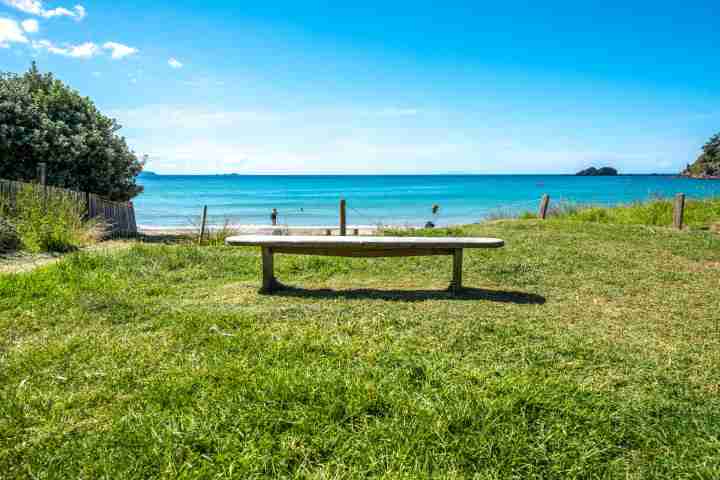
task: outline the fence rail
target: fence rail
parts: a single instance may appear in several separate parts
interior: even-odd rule
[[[18,193],[25,188],[31,188],[39,195],[46,195],[49,199],[53,196],[63,196],[71,199],[81,205],[88,218],[100,220],[108,225],[108,233],[114,236],[132,236],[137,234],[137,228],[134,209],[132,202],[127,203],[110,201],[94,194],[38,184],[13,181],[0,179],[0,198],[14,205],[16,201]]]

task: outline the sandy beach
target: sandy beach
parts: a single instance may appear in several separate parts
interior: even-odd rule
[[[223,230],[228,230],[238,234],[277,235],[327,235],[329,231],[333,235],[339,235],[339,226],[335,225],[329,226],[290,226],[280,225],[276,226],[268,225],[232,225],[224,226],[210,225],[207,230],[211,232]],[[145,226],[141,225],[137,227],[141,234],[153,236],[156,235],[194,235],[199,233],[199,227],[179,227]],[[372,225],[347,225],[347,235],[372,235],[377,233],[382,227]],[[408,226],[388,226],[386,227],[396,229],[413,228]]]

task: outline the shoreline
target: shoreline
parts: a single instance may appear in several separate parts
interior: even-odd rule
[[[326,226],[314,226],[312,225],[300,226],[244,224],[246,225],[208,225],[205,232],[217,232],[227,230],[240,234],[279,235],[286,233],[291,233],[295,235],[325,235],[328,230],[334,235],[337,235],[340,229],[338,225]],[[200,230],[199,227],[192,226],[184,227],[138,225],[138,233],[146,235],[198,235]],[[349,235],[352,235],[356,229],[359,235],[367,235],[376,233],[383,228],[402,229],[420,228],[419,226],[407,225],[400,226],[396,225],[383,225],[382,227],[374,225],[347,225],[346,229]]]

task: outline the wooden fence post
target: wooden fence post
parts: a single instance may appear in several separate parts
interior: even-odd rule
[[[90,194],[87,192],[82,192],[81,195],[83,196],[83,200],[85,204],[85,213],[86,217],[88,220],[92,218],[91,216],[90,203]]]
[[[680,193],[675,196],[673,215],[673,227],[681,231],[683,227],[684,216],[685,198],[685,194]]]
[[[132,201],[129,201],[128,204],[130,220],[130,226],[131,234],[136,236],[137,234],[138,236],[137,226],[134,208],[134,205]]]
[[[47,167],[46,163],[42,162],[37,164],[37,172],[38,180],[40,185],[45,186],[47,185]]]
[[[45,162],[40,162],[37,166],[37,173],[39,184],[41,185],[42,189],[43,202],[44,208],[47,208],[47,166]]]
[[[202,243],[203,238],[205,234],[206,225],[207,217],[207,205],[205,205],[203,209],[203,211],[201,221],[201,228],[200,232],[199,243]]]
[[[546,219],[549,205],[550,199],[549,195],[545,194],[542,198],[540,204],[538,216],[538,218],[542,219]]]
[[[341,198],[340,203],[340,236],[346,236],[346,200]]]

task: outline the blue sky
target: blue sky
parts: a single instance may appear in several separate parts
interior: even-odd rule
[[[23,72],[34,58],[42,69],[52,71],[121,122],[124,134],[135,152],[149,155],[148,169],[163,173],[570,173],[590,165],[614,165],[626,173],[675,172],[694,159],[705,140],[720,129],[720,65],[717,2],[516,2],[402,2],[347,2],[125,1],[74,1],[0,0],[0,70]]]

